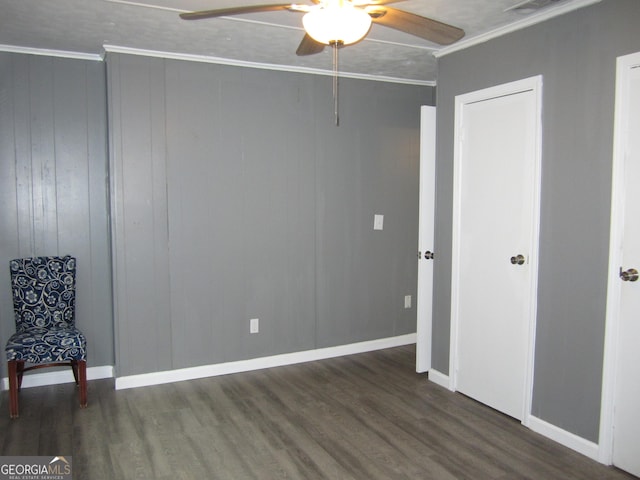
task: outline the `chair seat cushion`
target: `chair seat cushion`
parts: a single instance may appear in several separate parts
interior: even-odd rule
[[[15,333],[9,339],[6,345],[6,355],[8,361],[14,360],[32,363],[43,363],[60,362],[74,360],[86,360],[86,340],[83,334],[73,326],[66,328],[33,328]]]

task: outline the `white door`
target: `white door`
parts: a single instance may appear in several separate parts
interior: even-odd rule
[[[433,280],[435,191],[435,173],[436,107],[428,106],[421,106],[420,145],[420,176],[419,209],[418,270],[417,315],[416,364],[416,371],[420,373],[429,371],[431,367]]]
[[[612,201],[612,227],[607,322],[607,338],[605,360],[605,382],[603,390],[611,390],[613,395],[609,404],[604,396],[603,408],[610,406],[613,424],[601,430],[612,431],[611,447],[613,464],[635,475],[640,476],[640,285],[637,272],[640,268],[640,53],[618,58],[616,98],[616,113]],[[608,412],[602,412],[606,420]]]
[[[541,77],[529,79],[456,97],[456,137],[454,165],[454,211],[452,293],[452,357],[454,389],[522,421],[529,412],[536,294],[539,200],[540,105]]]

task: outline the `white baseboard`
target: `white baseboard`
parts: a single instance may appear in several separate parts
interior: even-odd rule
[[[168,383],[249,371],[307,362],[360,353],[416,343],[416,333],[405,335],[345,345],[291,353],[238,361],[143,374],[117,377],[115,381],[116,390]]]
[[[27,388],[59,384],[70,383],[75,382],[71,368],[63,370],[42,373],[30,374],[25,374],[23,377],[22,388]],[[87,380],[92,380],[110,378],[114,377],[114,370],[113,366],[100,366],[96,367],[87,367]],[[8,377],[2,377],[2,390],[8,390],[9,386]]]
[[[560,444],[592,459],[602,463],[601,454],[599,445],[560,428],[536,417],[530,415],[527,419],[525,426],[536,432]],[[450,387],[449,376],[435,370],[429,370],[428,379],[434,383],[447,389],[453,391]]]
[[[532,430],[548,438],[569,448],[594,460],[599,462],[599,446],[595,443],[578,436],[538,418],[533,416],[529,416],[528,423],[528,427]]]
[[[428,380],[436,384],[449,390],[451,390],[450,385],[450,381],[449,376],[442,373],[434,369],[430,369],[428,373]]]

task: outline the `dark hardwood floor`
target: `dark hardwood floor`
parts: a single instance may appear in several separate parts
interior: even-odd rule
[[[115,391],[112,380],[89,381],[89,407],[81,411],[73,384],[25,389],[21,392],[19,420],[8,419],[8,393],[3,392],[0,414],[0,455],[72,455],[74,479],[99,479],[435,479],[512,480],[523,479],[623,479],[636,478],[597,463],[528,430],[514,420],[459,394],[451,393],[414,372],[415,347],[409,346],[303,364],[158,386]]]

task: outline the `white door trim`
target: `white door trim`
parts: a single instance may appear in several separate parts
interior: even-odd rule
[[[431,367],[433,276],[433,260],[424,256],[426,251],[434,250],[435,179],[436,107],[430,106],[421,106],[420,140],[420,173],[419,206],[418,273],[417,312],[417,321],[416,372],[421,373],[429,371]]]
[[[457,96],[455,102],[454,153],[453,215],[452,248],[451,322],[449,372],[449,389],[455,391],[458,351],[459,297],[461,193],[461,175],[463,116],[463,109],[465,105],[495,98],[533,90],[536,99],[535,144],[536,144],[533,193],[532,229],[530,267],[530,304],[526,362],[524,403],[522,407],[522,424],[528,427],[531,410],[533,383],[534,355],[537,302],[540,202],[541,178],[541,144],[542,76],[541,75]]]
[[[617,342],[619,327],[619,315],[621,284],[617,268],[622,262],[622,252],[620,248],[623,236],[625,148],[627,134],[626,119],[629,113],[628,96],[629,74],[632,68],[640,66],[640,52],[617,57],[616,70],[615,101],[612,173],[611,223],[605,333],[599,445],[599,461],[609,465],[613,462],[614,397],[616,372]]]

